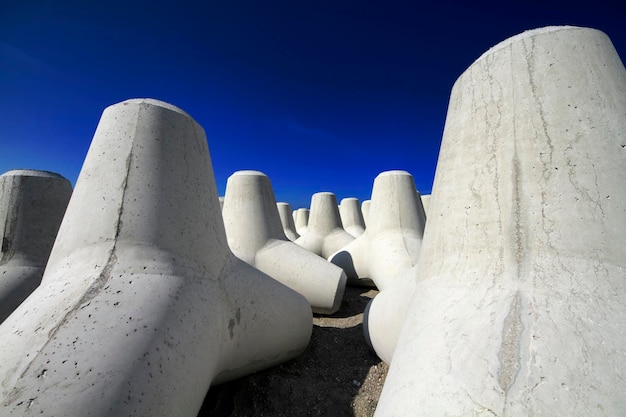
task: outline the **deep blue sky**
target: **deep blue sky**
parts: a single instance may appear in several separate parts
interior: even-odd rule
[[[103,108],[129,98],[150,97],[167,101],[189,112],[206,130],[219,192],[223,195],[227,178],[238,169],[263,170],[272,180],[277,200],[290,202],[294,208],[308,206],[313,192],[332,191],[339,197],[369,198],[374,177],[383,170],[404,169],[415,175],[417,188],[424,194],[430,194],[451,86],[460,74],[489,47],[522,31],[548,25],[570,24],[597,28],[608,34],[624,61],[626,54],[626,14],[618,1],[560,2],[513,1],[487,2],[292,0],[286,1],[234,0],[193,2],[175,1],[50,1],[0,0],[0,173],[19,167],[55,171],[75,183]]]

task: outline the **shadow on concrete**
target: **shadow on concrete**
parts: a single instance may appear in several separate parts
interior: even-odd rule
[[[333,316],[315,315],[313,331],[311,341],[307,349],[300,357],[264,371],[226,383],[211,388],[199,413],[199,417],[242,417],[255,416],[278,417],[284,416],[297,417],[320,416],[347,417],[355,417],[353,403],[371,367],[380,364],[380,360],[365,343],[360,315],[373,295],[371,289],[347,287],[341,309]],[[339,325],[344,328],[333,327],[333,321]]]

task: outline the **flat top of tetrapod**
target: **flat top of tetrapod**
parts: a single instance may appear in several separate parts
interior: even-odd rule
[[[6,172],[0,176],[21,176],[40,177],[57,178],[66,179],[62,175],[52,172],[40,170],[26,169],[15,169]]]
[[[132,99],[129,99],[113,105],[111,106],[118,106],[132,104],[145,104],[164,108],[184,115],[191,118],[191,117],[188,113],[176,106],[166,102],[157,99],[147,98],[136,98]]]
[[[260,171],[254,170],[240,170],[232,174],[232,176],[261,176],[265,177],[268,176],[264,173]]]
[[[597,30],[595,29],[572,26],[564,25],[566,26],[550,26],[544,27],[528,30],[508,38],[497,44],[493,46],[481,55],[475,62],[479,61],[485,57],[506,47],[519,40],[533,37],[537,35],[551,32],[555,32],[563,30],[570,30],[574,29],[578,30],[582,29],[593,30]]]
[[[390,171],[385,171],[380,173],[378,176],[380,177],[394,175],[411,175],[410,173],[404,170],[388,170]]]

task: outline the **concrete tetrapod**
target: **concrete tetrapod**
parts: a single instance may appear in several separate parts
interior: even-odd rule
[[[379,417],[460,415],[553,416],[626,416],[626,360],[626,279],[626,189],[626,71],[607,35],[592,29],[569,27],[548,27],[525,32],[502,42],[485,53],[464,72],[453,86],[436,172],[414,295],[375,415]]]
[[[313,313],[332,314],[338,310],[342,301],[347,278],[343,270],[290,241],[285,236],[278,211],[270,179],[263,173],[258,171],[239,171],[230,176],[227,182],[223,216],[229,246],[236,256],[282,283],[303,295],[311,305]]]
[[[0,250],[0,324],[4,321],[22,301],[28,297],[41,281],[48,258],[72,192],[72,187],[69,181],[60,175],[51,172],[32,170],[13,170],[0,175],[0,235],[2,242]]]
[[[372,192],[371,207],[369,213],[369,225],[361,236],[330,257],[330,261],[345,270],[351,283],[358,284],[362,280],[372,280],[381,291],[397,283],[398,279],[403,279],[405,272],[414,267],[419,259],[425,221],[424,211],[411,174],[405,171],[385,171],[375,178]]]
[[[308,228],[309,214],[309,209],[305,208],[300,208],[296,210],[295,223],[296,232],[301,236],[305,234]]]
[[[302,296],[236,258],[228,249],[210,157],[203,129],[188,114],[171,105],[152,99],[134,99],[110,106],[103,112],[57,237],[41,284],[0,327],[0,416],[46,416],[197,416],[209,386],[293,358],[305,349],[311,336],[311,308]]]
[[[344,230],[356,238],[365,232],[365,225],[359,201],[357,198],[345,198],[341,200],[339,207],[339,211]]]
[[[390,364],[414,287],[415,277],[415,270],[419,260],[425,222],[425,216],[420,197],[416,192],[413,176],[407,172],[398,170],[384,172],[378,175],[374,181],[369,218],[369,225],[363,235],[329,258],[331,262],[343,268],[347,273],[351,283],[369,284],[373,281],[381,292],[369,302],[364,315],[364,330],[367,341],[381,359]]]
[[[342,248],[356,238],[343,229],[340,217],[335,195],[329,192],[319,192],[312,195],[309,220],[306,233],[296,240],[297,244],[314,253],[326,259],[332,254]]]
[[[285,202],[276,203],[278,210],[283,230],[286,237],[291,241],[295,241],[299,236],[295,228],[294,218],[290,204]]]

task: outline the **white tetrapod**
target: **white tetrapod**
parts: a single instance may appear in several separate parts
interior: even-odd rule
[[[522,33],[495,46],[473,63],[453,85],[434,182],[415,290],[375,415],[379,417],[463,415],[536,416],[626,416],[626,325],[626,169],[626,71],[607,35],[597,30],[573,27],[548,27]]]
[[[281,223],[286,237],[291,241],[295,241],[300,235],[296,232],[294,218],[292,210],[290,204],[285,202],[276,202],[280,218]]]
[[[355,238],[344,230],[341,221],[335,195],[329,192],[319,192],[312,195],[310,210],[309,219],[306,233],[296,240],[297,244],[314,253],[326,259],[333,253],[342,248],[355,239]]]
[[[257,171],[239,171],[230,176],[227,182],[223,214],[225,228],[229,246],[236,256],[280,282],[303,295],[311,305],[314,313],[331,314],[337,311],[341,304],[347,279],[343,270],[288,240],[285,236],[270,180],[264,173]]]
[[[309,215],[310,211],[306,208],[300,208],[295,211],[295,224],[296,232],[301,236],[305,234],[308,228]]]
[[[63,220],[40,286],[0,326],[0,416],[54,415],[59,416],[197,416],[209,386],[280,363],[301,353],[307,346],[312,330],[311,308],[304,297],[236,258],[228,249],[205,132],[188,114],[170,104],[150,99],[134,99],[112,105],[103,112]]]
[[[425,217],[419,194],[415,190],[415,183],[412,175],[405,171],[386,171],[378,175],[374,181],[369,218],[369,225],[364,234],[331,257],[330,261],[342,267],[347,273],[351,283],[365,285],[373,282],[380,291],[378,295],[368,303],[364,316],[364,331],[367,342],[386,363],[390,364],[414,286],[416,265],[418,265],[425,223]]]
[[[365,224],[364,222],[360,204],[358,198],[343,198],[339,205],[339,211],[344,230],[345,230],[356,238],[365,232]]]
[[[47,261],[72,192],[72,187],[69,181],[60,175],[50,172],[34,170],[12,170],[0,175],[0,236],[1,240],[0,257],[0,323],[2,323],[39,284],[42,278]]]
[[[330,261],[343,268],[346,272],[351,283],[358,285],[361,280],[366,284],[372,281],[381,291],[395,284],[398,279],[403,279],[404,273],[415,266],[419,259],[425,221],[424,211],[419,196],[416,192],[413,176],[405,171],[395,170],[381,173],[376,177],[372,190],[371,207],[369,213],[369,225],[362,235],[330,257]]]

